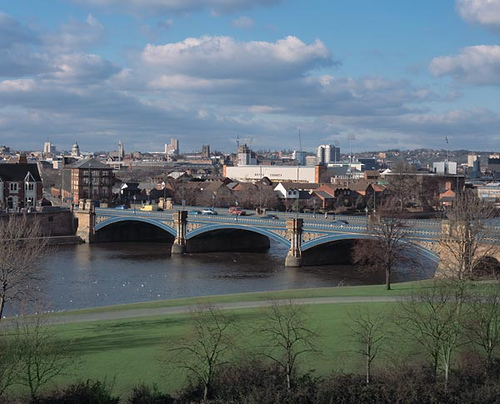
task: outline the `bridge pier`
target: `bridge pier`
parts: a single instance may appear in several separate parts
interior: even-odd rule
[[[173,214],[174,225],[176,230],[177,235],[172,246],[171,251],[171,255],[178,254],[183,254],[186,252],[186,248],[187,240],[186,242],[187,222],[187,211],[174,211]]]
[[[303,220],[304,219],[300,218],[287,219],[286,225],[288,233],[291,237],[291,247],[287,254],[285,261],[285,267],[300,267],[302,263],[302,253],[301,248],[302,236]]]
[[[95,207],[94,203],[90,200],[85,200],[80,202],[79,209],[73,212],[76,217],[78,222],[77,227],[76,235],[80,237],[84,241],[87,243],[92,243],[95,238],[95,226],[96,222],[95,213]]]

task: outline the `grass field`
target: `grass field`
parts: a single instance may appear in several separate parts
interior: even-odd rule
[[[189,318],[188,314],[173,315],[153,316],[123,320],[111,320],[53,325],[59,338],[70,343],[70,351],[75,359],[74,364],[67,375],[58,379],[58,384],[63,385],[72,381],[89,379],[113,382],[114,392],[124,397],[141,381],[149,384],[156,383],[161,390],[172,393],[184,383],[183,375],[176,373],[167,374],[161,361],[166,348],[173,345],[186,331]],[[302,363],[302,372],[314,369],[317,375],[323,375],[334,370],[358,371],[363,357],[355,353],[358,348],[349,331],[349,314],[358,309],[390,315],[399,303],[371,303],[344,303],[307,305],[310,326],[318,331],[322,336],[318,343],[321,353],[310,356]],[[289,291],[272,293],[273,298],[287,299],[313,297],[346,296],[404,296],[415,288],[425,288],[428,282],[394,284],[393,291],[386,291],[384,286],[344,287]],[[237,331],[237,340],[241,353],[245,350],[259,352],[260,335],[254,332],[262,315],[261,309],[228,310],[227,314],[235,317]],[[261,300],[269,299],[270,293],[254,293],[252,294],[219,296],[208,299],[182,299],[170,301],[135,304],[88,310],[84,312],[94,312],[128,310],[135,308],[181,306],[203,302],[231,302]],[[394,349],[400,352],[405,350],[404,344],[400,343]]]

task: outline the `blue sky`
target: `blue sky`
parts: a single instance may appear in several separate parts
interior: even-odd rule
[[[237,136],[257,149],[299,149],[298,130],[302,132],[302,149],[312,151],[320,144],[337,143],[345,150],[349,147],[348,136],[355,133],[354,150],[410,149],[419,147],[482,150],[499,150],[500,128],[500,0],[317,0],[3,0],[0,4],[0,145],[36,150],[49,138],[59,149],[69,149],[76,140],[87,151],[114,149],[120,139],[128,151],[159,151],[172,137],[179,139],[181,152],[200,151],[202,144],[210,144],[213,150],[234,151]]]

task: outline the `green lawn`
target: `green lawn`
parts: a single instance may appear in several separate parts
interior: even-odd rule
[[[184,380],[181,374],[166,374],[161,361],[165,349],[173,344],[185,332],[189,317],[186,313],[130,319],[74,323],[53,325],[59,338],[70,342],[71,353],[76,358],[70,374],[59,379],[58,384],[63,385],[71,381],[89,379],[114,382],[114,391],[125,397],[139,382],[156,383],[161,390],[172,393],[181,386]],[[322,336],[318,346],[323,353],[310,356],[302,365],[303,372],[314,368],[317,375],[324,375],[334,370],[357,371],[361,369],[361,355],[355,353],[357,346],[348,328],[349,314],[357,309],[368,310],[374,313],[383,313],[391,316],[397,308],[398,303],[371,303],[342,303],[311,305],[307,306],[311,327],[317,329]],[[294,298],[340,296],[396,296],[408,294],[414,287],[421,288],[431,284],[428,282],[394,284],[393,291],[385,291],[384,286],[344,287],[277,292],[272,294],[273,298]],[[259,351],[260,342],[259,335],[253,331],[262,316],[260,309],[228,310],[227,315],[234,316],[236,321],[238,340],[241,350]],[[184,299],[113,307],[112,310],[185,305],[207,300],[214,302],[226,302],[249,301],[268,299],[270,293],[254,293],[241,295],[218,296],[210,299]],[[388,365],[387,357],[398,357],[397,353],[405,353],[409,350],[399,338],[390,354],[379,359],[381,365]],[[102,308],[91,311],[103,311],[111,308]]]
[[[120,321],[107,321],[54,325],[59,338],[70,342],[71,352],[75,357],[75,364],[69,375],[59,379],[58,384],[63,385],[75,380],[106,380],[114,383],[114,391],[122,396],[126,396],[139,382],[156,383],[162,391],[173,392],[182,385],[184,378],[182,374],[168,373],[161,361],[165,348],[171,345],[185,332],[188,321],[187,313],[167,316]],[[360,357],[352,352],[356,346],[349,337],[347,326],[348,314],[357,307],[368,308],[373,311],[388,311],[395,304],[381,303],[368,303],[366,304],[324,304],[307,306],[310,316],[311,326],[319,331],[323,337],[318,341],[321,354],[310,355],[301,366],[303,370],[315,369],[318,376],[334,370],[357,370],[355,364]],[[261,316],[259,309],[231,310],[228,314],[235,317],[239,344],[242,350],[257,352],[260,345],[259,335],[253,331]]]

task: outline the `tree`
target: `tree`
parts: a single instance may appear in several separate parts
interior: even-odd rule
[[[3,335],[0,339],[0,399],[5,392],[7,388],[13,384],[14,378],[16,371],[16,362],[14,359],[13,350],[13,346]]]
[[[31,316],[22,315],[16,321],[13,333],[14,359],[17,365],[16,379],[16,383],[26,387],[29,389],[31,397],[35,399],[41,387],[45,386],[49,383],[56,377],[62,374],[75,360],[67,354],[67,345],[58,338],[55,330],[51,328],[47,316],[36,310],[36,314]]]
[[[223,366],[228,363],[228,355],[232,350],[234,346],[233,342],[234,338],[232,333],[233,319],[212,305],[199,306],[190,313],[190,322],[188,330],[185,336],[174,347],[167,349],[167,355],[166,362],[168,366],[178,367],[185,370],[192,376],[194,376],[203,387],[203,400],[207,400],[210,396],[213,379],[216,372]]]
[[[481,292],[469,297],[467,301],[467,313],[466,320],[464,324],[466,333],[471,342],[480,347],[484,352],[486,356],[486,370],[490,369],[494,359],[494,355],[500,346],[500,290],[497,283],[492,285],[482,285]]]
[[[447,387],[453,356],[457,349],[468,341],[464,338],[463,315],[462,308],[466,295],[466,284],[461,281],[442,281],[437,281],[430,287],[419,289],[415,291],[406,299],[401,302],[400,311],[399,325],[419,343],[429,357],[433,376],[436,381],[440,369],[443,373],[445,388]]]
[[[460,279],[471,275],[476,268],[480,267],[485,257],[493,256],[499,251],[499,247],[491,240],[492,236],[491,229],[488,228],[487,221],[496,215],[495,208],[493,205],[483,201],[470,192],[467,191],[457,195],[451,208],[447,211],[448,227],[441,240],[440,244],[443,251],[441,255],[443,257],[441,264],[447,271]]]
[[[316,345],[319,334],[311,328],[308,323],[308,318],[305,306],[300,305],[290,300],[285,302],[273,300],[263,313],[263,321],[258,331],[264,338],[264,355],[269,359],[276,363],[285,374],[286,378],[286,385],[288,390],[292,389],[293,379],[299,358],[307,353],[318,352]]]
[[[392,175],[388,176],[389,182],[388,189],[392,197],[397,203],[398,211],[403,212],[407,203],[414,201],[419,188],[416,182],[416,175],[415,177],[416,167],[403,161],[397,161],[391,169]]]
[[[369,270],[385,272],[385,282],[387,290],[391,290],[391,279],[394,268],[397,264],[418,265],[413,245],[408,238],[404,219],[397,217],[390,217],[386,216],[388,209],[387,204],[384,208],[382,205],[379,211],[380,215],[370,225],[373,238],[365,240],[360,240],[354,245],[353,256],[354,261]]]
[[[11,214],[8,219],[0,220],[0,320],[1,320],[5,306],[9,301],[23,299],[34,293],[36,283],[40,282],[42,278],[38,265],[41,261],[47,252],[47,241],[40,237],[42,234],[39,222],[35,220],[29,224],[25,215],[20,216]]]
[[[387,324],[387,320],[384,315],[370,313],[369,311],[363,312],[358,310],[349,314],[349,328],[352,335],[360,347],[358,351],[365,359],[365,368],[366,384],[370,384],[372,363],[381,351],[388,339]]]

